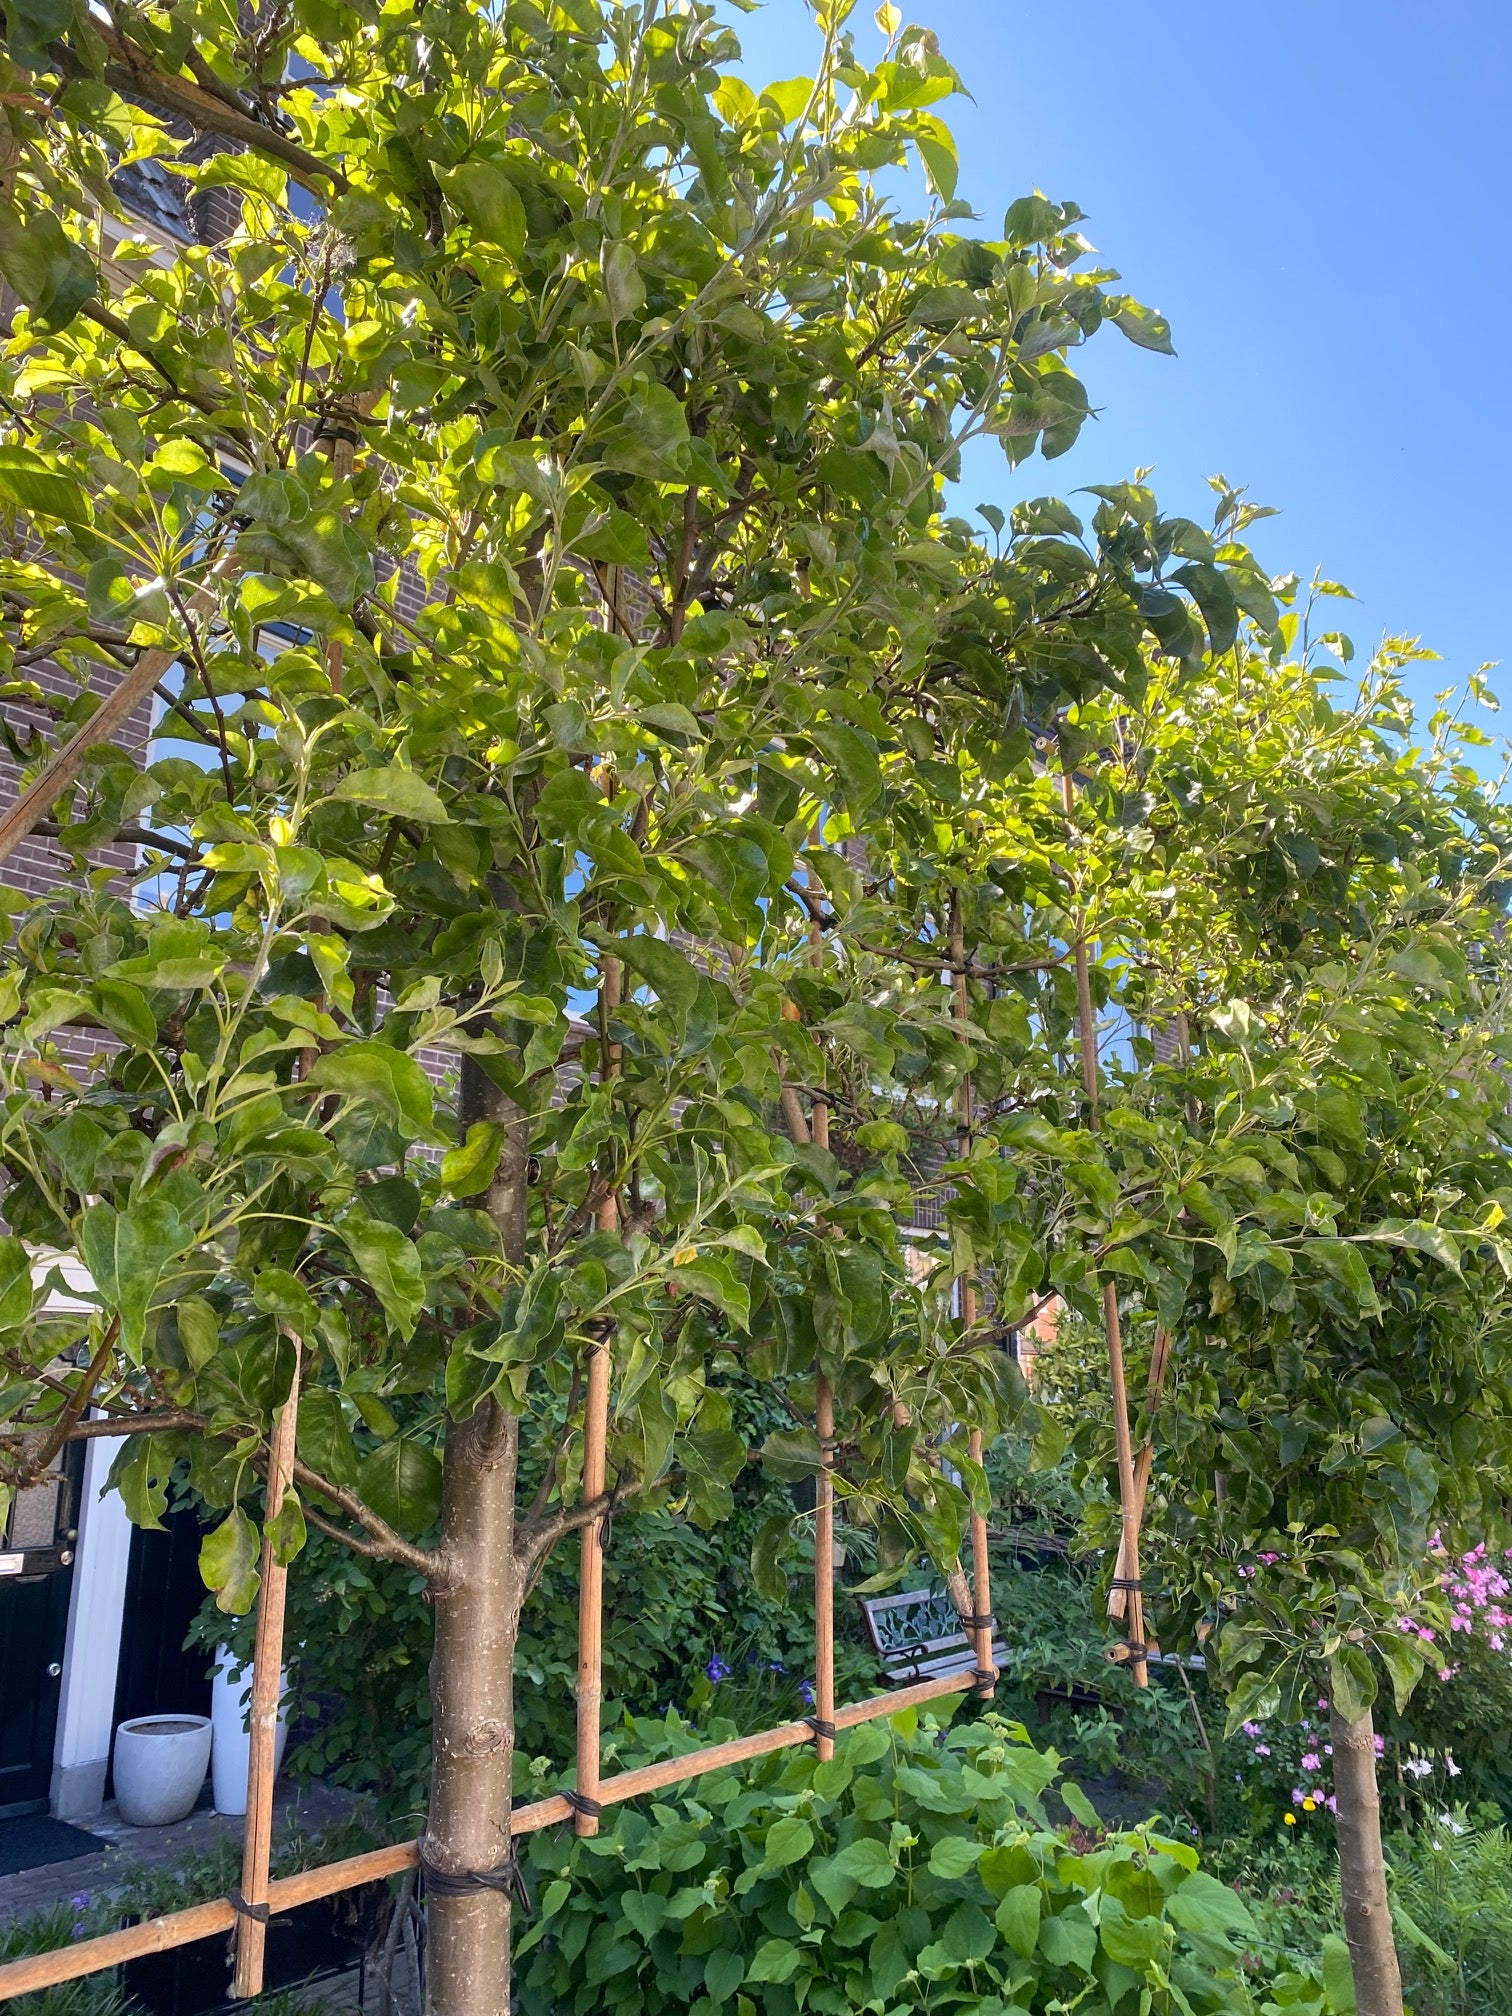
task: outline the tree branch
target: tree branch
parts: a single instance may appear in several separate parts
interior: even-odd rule
[[[554,1546],[558,1540],[593,1523],[602,1516],[612,1513],[621,1502],[639,1488],[639,1482],[632,1477],[619,1481],[608,1491],[592,1499],[560,1510],[548,1519],[526,1522],[520,1529],[524,1544],[517,1538],[515,1549],[516,1558],[522,1567],[528,1568]]]
[[[91,14],[90,25],[115,61],[106,65],[103,80],[125,96],[141,99],[166,113],[187,121],[200,132],[214,133],[238,141],[251,151],[280,160],[300,184],[323,203],[332,191],[343,192],[350,186],[344,174],[276,131],[184,78],[165,76],[150,59],[114,27]],[[70,53],[66,67],[72,72],[82,68]]]
[[[296,1457],[293,1467],[294,1482],[304,1488],[318,1492],[365,1529],[382,1557],[410,1567],[412,1571],[425,1577],[434,1589],[454,1587],[455,1575],[442,1554],[430,1552],[410,1543],[367,1506],[357,1493],[332,1483]],[[335,1529],[327,1529],[343,1540],[351,1537]]]
[[[13,1471],[8,1463],[0,1463],[0,1472],[10,1484],[22,1489],[43,1475],[66,1442],[77,1438],[76,1431],[115,1347],[119,1333],[119,1319],[116,1315],[108,1324],[93,1358],[52,1428],[46,1432],[39,1448]]]

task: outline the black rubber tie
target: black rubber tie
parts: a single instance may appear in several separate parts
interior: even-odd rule
[[[582,1817],[599,1818],[604,1810],[600,1801],[575,1789],[567,1789],[560,1794],[574,1811]]]
[[[255,1904],[248,1902],[239,1889],[234,1889],[227,1893],[226,1900],[237,1915],[248,1918],[265,1926],[270,1923],[270,1905],[266,1902]]]
[[[974,1692],[984,1697],[993,1693],[999,1675],[994,1669],[974,1669],[972,1676],[975,1686]]]
[[[975,1613],[962,1620],[966,1628],[976,1631],[989,1630],[997,1630],[997,1620],[994,1614],[987,1614]]]
[[[469,1870],[458,1872],[442,1870],[421,1851],[420,1862],[426,1889],[432,1894],[445,1897],[459,1897],[485,1892],[499,1892],[511,1890],[516,1884],[516,1867],[512,1853],[504,1863],[487,1870]]]
[[[834,1741],[838,1731],[834,1722],[812,1714],[803,1718],[812,1731],[816,1739]]]
[[[1148,1649],[1144,1643],[1130,1643],[1127,1648],[1127,1656],[1129,1663],[1136,1663],[1147,1664],[1149,1656]]]
[[[1141,1591],[1143,1587],[1142,1578],[1113,1577],[1109,1587],[1115,1591],[1136,1592]]]

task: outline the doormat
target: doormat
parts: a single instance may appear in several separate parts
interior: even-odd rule
[[[0,1821],[0,1878],[102,1852],[110,1845],[105,1839],[45,1815],[35,1815]]]

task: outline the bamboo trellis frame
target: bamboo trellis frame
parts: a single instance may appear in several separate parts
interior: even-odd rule
[[[1121,1513],[1121,1535],[1114,1576],[1115,1591],[1126,1599],[1126,1643],[1121,1650],[1137,1687],[1148,1688],[1148,1648],[1145,1638],[1139,1547],[1143,1493],[1137,1489],[1117,1284],[1110,1276],[1102,1285],[1103,1322],[1110,1377]],[[1084,915],[1079,910],[1075,918],[1074,958],[1080,1059],[1089,1126],[1098,1126],[1099,1060]],[[1068,826],[1075,816],[1075,781],[1069,762],[1062,764],[1062,799]]]
[[[0,1965],[0,2001],[109,1969],[148,1954],[171,1950],[234,1929],[238,1914],[229,1899],[217,1899],[122,1930]],[[622,1803],[702,1775],[815,1741],[811,1724],[803,1719],[602,1779],[597,1796],[602,1807]],[[270,1882],[266,1899],[273,1914],[365,1884],[390,1878],[418,1866],[419,1842],[404,1842]],[[840,1707],[833,1718],[837,1731],[905,1712],[970,1688],[970,1675],[944,1676]],[[517,1837],[574,1819],[575,1808],[563,1793],[514,1810],[510,1835]]]
[[[815,1715],[602,1779],[598,1777],[602,1686],[602,1516],[583,1529],[584,1576],[580,1600],[577,1786],[512,1812],[511,1838],[571,1820],[582,1834],[595,1833],[600,1810],[710,1772],[812,1742],[821,1761],[833,1756],[835,1733],[973,1689],[990,1694],[993,1669],[985,1519],[973,1512],[974,1616],[968,1621],[979,1673],[945,1675],[837,1708],[834,1699],[834,1411],[831,1384],[822,1372],[816,1377],[816,1425],[823,1465],[816,1487],[815,1594]],[[234,1991],[239,1999],[261,1995],[267,1922],[274,1913],[418,1868],[420,1842],[400,1843],[280,1879],[270,1880],[275,1739],[282,1669],[287,1573],[265,1532],[257,1613],[241,1892],[0,1966],[0,2002],[226,1933],[236,1933]],[[82,762],[85,738],[76,735],[0,822],[0,861],[42,818]],[[584,1500],[603,1496],[610,1368],[607,1341],[590,1356],[585,1401]],[[295,1339],[290,1392],[273,1423],[268,1464],[267,1519],[274,1520],[293,1478],[301,1362]],[[174,660],[149,651],[123,680],[109,725],[118,727]],[[829,1145],[829,1103],[821,1088],[806,1120],[795,1094],[783,1086],[783,1110],[797,1137]],[[619,961],[605,959],[601,997],[604,1075],[613,1076],[619,1060],[607,1036],[609,1010],[619,1002]],[[597,1214],[599,1229],[617,1229],[619,1208],[612,1192]],[[956,958],[957,1014],[966,1013],[963,963]],[[974,1290],[963,1283],[963,1312],[974,1321]],[[971,1458],[981,1461],[982,1434],[972,1430]],[[813,932],[815,964],[822,962],[822,938]],[[339,684],[341,659],[333,655],[329,670]],[[969,1129],[970,1087],[966,1081],[964,1111]]]

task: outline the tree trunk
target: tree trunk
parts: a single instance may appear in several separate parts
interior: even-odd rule
[[[519,1421],[489,1399],[467,1420],[448,1423],[444,1460],[442,1552],[450,1579],[435,1593],[436,1633],[430,1680],[434,1723],[431,1795],[422,1857],[442,1878],[429,1886],[427,1901],[427,2006],[437,2016],[509,2016],[511,1899],[507,1885],[454,1892],[444,1879],[503,1870],[509,1861],[514,1736],[513,1667],[524,1584],[514,1549]],[[506,1127],[506,1147],[484,1203],[499,1230],[505,1256],[518,1264],[526,1251],[529,1121],[468,1058],[463,1058],[460,1132],[482,1117]]]
[[[1358,2016],[1403,2016],[1402,1988],[1387,1892],[1381,1832],[1373,1718],[1368,1708],[1358,1721],[1346,1722],[1336,1707],[1330,1712],[1343,1919],[1350,1953]]]

